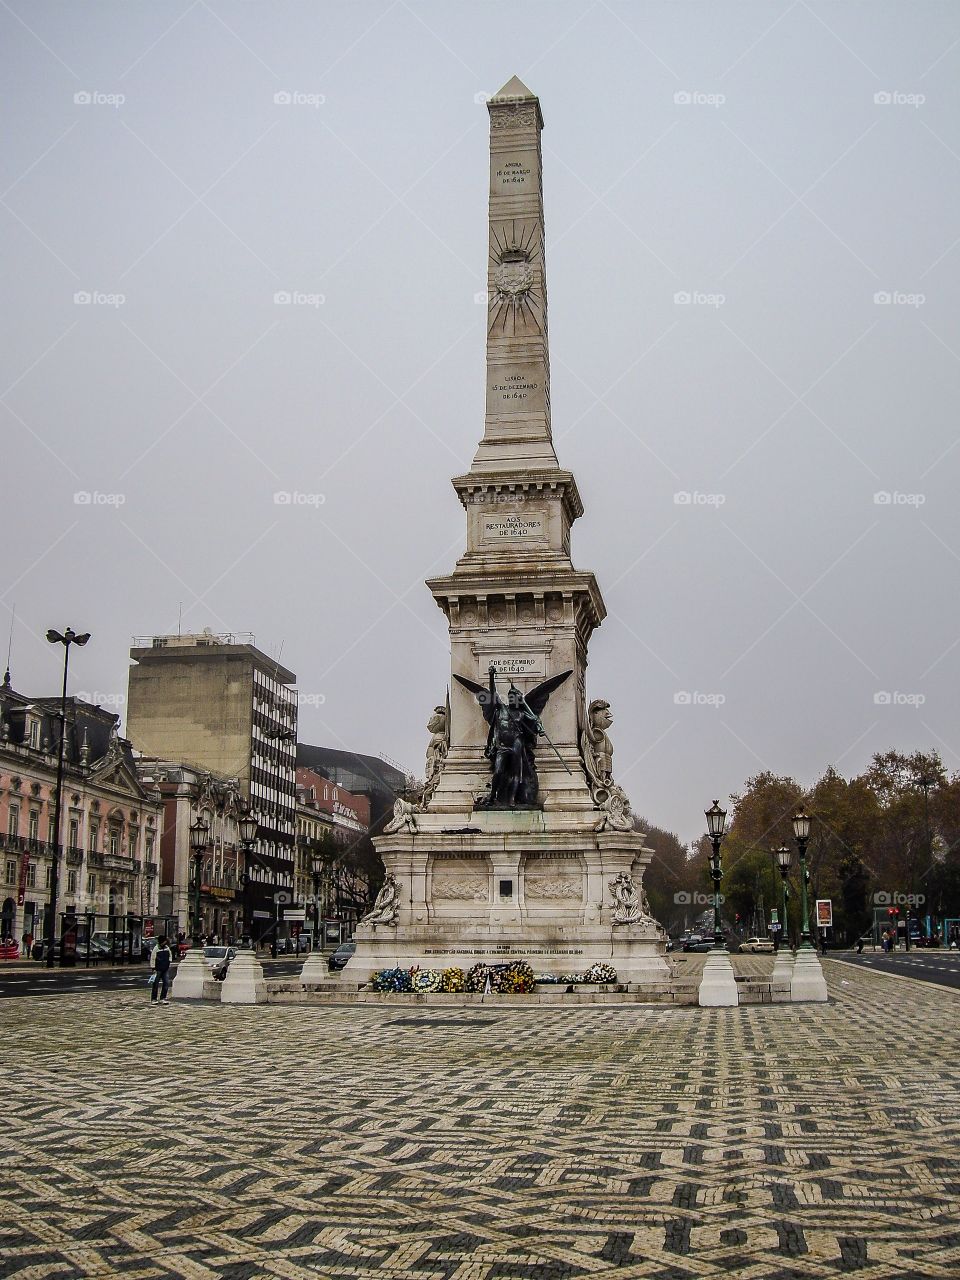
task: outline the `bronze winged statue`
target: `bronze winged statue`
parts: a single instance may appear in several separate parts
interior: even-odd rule
[[[567,670],[538,684],[525,695],[511,682],[505,701],[497,691],[495,669],[490,666],[488,688],[459,674],[454,677],[476,697],[489,728],[484,754],[491,764],[492,778],[488,807],[512,809],[535,807],[538,800],[539,786],[535,760],[535,750],[538,737],[545,736],[540,717],[552,692],[565,682],[573,671]]]

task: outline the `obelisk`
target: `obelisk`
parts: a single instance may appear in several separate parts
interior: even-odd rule
[[[357,952],[343,972],[344,981],[365,981],[376,967],[438,967],[525,957],[538,971],[569,972],[600,962],[614,966],[623,982],[658,983],[667,977],[662,929],[651,917],[642,889],[643,870],[652,853],[634,827],[628,799],[613,777],[609,703],[586,701],[587,647],[606,612],[594,574],[576,569],[571,558],[571,527],[583,511],[574,476],[558,464],[551,433],[541,148],[543,120],[537,98],[515,77],[491,101],[486,394],[483,435],[469,471],[452,481],[466,514],[466,548],[451,572],[426,583],[450,625],[451,660],[447,692],[428,719],[427,781],[422,795],[398,801],[394,819],[376,841],[389,878],[376,908],[357,930]],[[499,784],[500,766],[524,772],[518,792]],[[527,754],[512,752],[510,735],[523,723]],[[486,696],[493,670],[495,701]]]

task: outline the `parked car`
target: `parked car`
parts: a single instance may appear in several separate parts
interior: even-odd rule
[[[224,977],[226,972],[226,968],[236,955],[236,948],[222,945],[210,945],[203,948],[203,959],[210,969],[214,971],[214,976],[221,976],[216,972],[222,968]]]
[[[699,953],[708,952],[714,948],[714,937],[709,937],[694,935],[685,942],[682,948],[684,952],[694,952]]]
[[[341,944],[328,958],[328,969],[331,971],[343,970],[349,961],[355,953],[357,944],[353,939]]]
[[[773,953],[775,949],[773,940],[765,937],[751,937],[742,942],[740,946],[740,951],[744,953],[754,954],[765,953]]]

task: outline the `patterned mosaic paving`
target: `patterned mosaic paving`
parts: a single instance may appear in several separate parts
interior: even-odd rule
[[[827,1006],[708,1010],[625,1006],[524,1010],[351,1007],[149,1007],[147,990],[13,1000],[3,1005],[5,1155],[0,1183],[0,1276],[31,1280],[68,1277],[413,1277],[423,1280],[547,1280],[608,1275],[676,1280],[731,1275],[758,1280],[857,1275],[871,1278],[960,1276],[960,995],[827,963],[833,1001]]]

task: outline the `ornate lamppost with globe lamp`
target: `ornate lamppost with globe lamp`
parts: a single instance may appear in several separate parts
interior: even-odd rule
[[[801,909],[802,921],[800,943],[796,954],[791,981],[791,999],[795,1002],[826,1002],[828,998],[826,983],[817,953],[811,942],[809,923],[808,896],[808,886],[809,874],[806,863],[806,850],[812,819],[801,804],[792,818],[792,822],[795,841],[798,847],[801,897]]]
[[[735,976],[730,958],[725,948],[720,916],[720,884],[722,877],[722,869],[720,849],[725,834],[726,812],[715,799],[713,805],[705,811],[708,836],[713,846],[709,861],[714,888],[714,943],[705,960],[703,974],[698,992],[698,1003],[702,1006],[737,1006],[739,1002]]]

